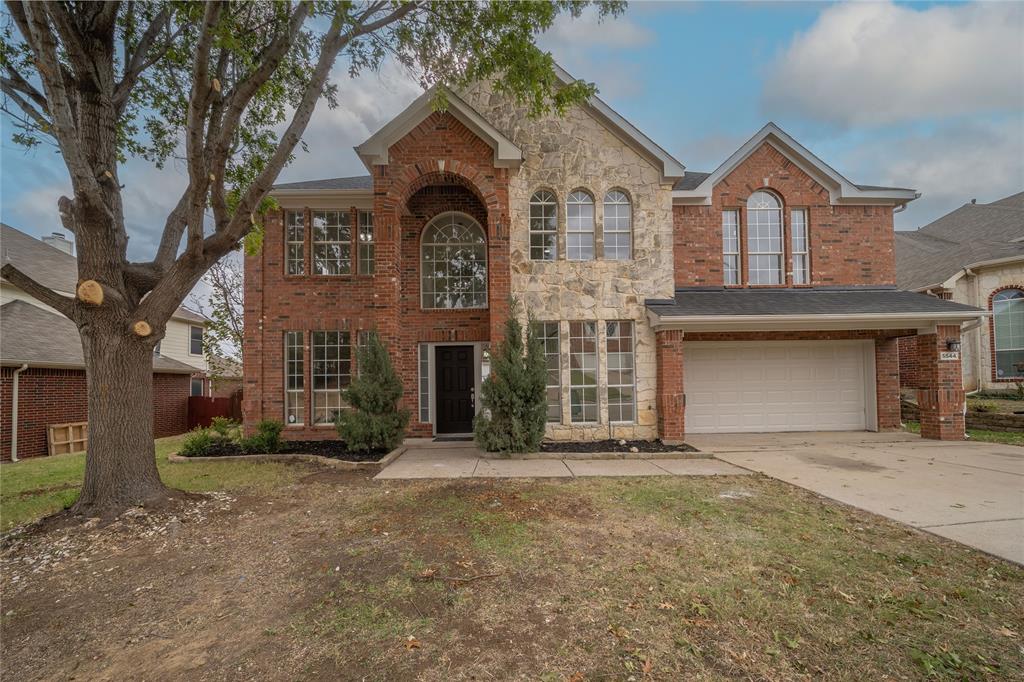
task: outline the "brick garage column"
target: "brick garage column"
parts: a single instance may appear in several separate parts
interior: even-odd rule
[[[890,430],[900,428],[901,423],[900,404],[900,372],[899,339],[893,338],[878,338],[875,342],[875,365],[877,426],[879,430]]]
[[[657,391],[656,400],[658,428],[659,437],[666,443],[681,443],[685,436],[685,426],[684,422],[685,406],[683,375],[683,332],[679,330],[656,331]]]
[[[965,432],[964,415],[965,394],[962,381],[961,364],[958,353],[956,359],[942,359],[941,354],[947,351],[947,340],[960,341],[960,331],[958,326],[937,326],[937,333],[919,335],[917,339],[918,345],[919,387],[917,393],[920,411],[921,437],[942,440],[963,440]]]

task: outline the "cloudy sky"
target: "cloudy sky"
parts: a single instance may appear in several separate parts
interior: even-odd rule
[[[597,83],[602,98],[694,171],[711,171],[767,121],[772,120],[854,182],[918,188],[924,195],[897,217],[897,229],[914,229],[975,198],[984,203],[1024,190],[1024,4],[1005,2],[923,4],[879,3],[698,3],[633,2],[624,17],[599,24],[591,13],[578,20],[562,20],[540,40],[572,75]],[[334,110],[320,106],[305,137],[312,152],[301,154],[281,176],[282,181],[366,174],[352,149],[420,94],[412,78],[388,64],[380,73],[349,80],[339,68],[340,106]],[[0,219],[20,229],[39,235],[59,229],[55,200],[69,188],[65,169],[51,147],[26,153],[11,144],[9,128],[4,124],[0,170]],[[184,186],[184,169],[171,167],[162,172],[134,160],[123,173],[133,258],[149,258],[175,190]]]

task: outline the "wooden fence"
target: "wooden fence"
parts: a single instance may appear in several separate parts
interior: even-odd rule
[[[208,427],[214,417],[227,417],[241,422],[242,415],[241,410],[242,390],[237,390],[229,397],[219,397],[189,396],[188,401],[188,426],[189,430],[199,427]]]

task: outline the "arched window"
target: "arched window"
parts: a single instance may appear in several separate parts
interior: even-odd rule
[[[421,243],[421,306],[426,309],[449,309],[482,308],[487,307],[487,259],[485,234],[479,224],[465,213],[449,212],[435,217],[428,225],[424,231]]]
[[[578,190],[569,194],[567,202],[567,225],[566,244],[568,260],[586,261],[594,259],[594,200],[590,194],[582,190]]]
[[[757,191],[750,196],[747,203],[748,276],[750,285],[775,285],[783,283],[783,267],[782,208],[778,198],[766,191]]]
[[[552,192],[545,190],[540,190],[531,197],[529,208],[530,249],[530,260],[537,260],[552,261],[557,259],[557,205],[555,196]]]
[[[997,378],[1024,378],[1024,291],[1017,289],[1007,289],[999,292],[993,297],[992,305],[994,324],[995,365]]]
[[[630,202],[625,193],[619,190],[612,190],[606,193],[604,200],[604,258],[611,260],[629,260],[631,256],[631,225],[632,219]]]

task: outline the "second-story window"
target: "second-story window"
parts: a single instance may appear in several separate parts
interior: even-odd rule
[[[631,256],[631,225],[632,219],[630,202],[625,193],[619,190],[611,190],[605,195],[604,208],[603,234],[604,238],[604,258],[612,260],[629,260]]]
[[[204,328],[201,326],[190,326],[190,336],[189,353],[192,355],[203,355],[203,340]]]
[[[351,218],[349,213],[344,211],[314,211],[312,215],[313,235],[313,255],[314,259],[313,272],[318,275],[339,275],[351,273]]]
[[[790,227],[791,239],[792,265],[792,285],[803,285],[808,284],[809,277],[808,268],[808,246],[807,211],[803,209],[792,210]]]
[[[594,260],[594,200],[586,191],[578,190],[570,194],[567,201],[567,223],[566,246],[568,260],[585,261]]]
[[[740,248],[739,225],[739,210],[732,209],[723,211],[722,217],[723,235],[723,284],[728,285],[740,285]]]
[[[368,211],[359,211],[358,216],[358,250],[359,270],[360,274],[373,274],[375,271],[375,241],[373,217],[373,213]]]
[[[551,261],[557,259],[557,206],[554,194],[544,189],[535,193],[530,200],[529,213],[530,247],[530,260],[538,260]]]
[[[747,202],[748,277],[750,285],[777,285],[783,283],[783,262],[782,213],[780,201],[773,195],[764,191],[757,191],[752,194]]]
[[[286,211],[286,251],[285,255],[286,269],[286,274],[293,275],[299,275],[304,274],[305,258],[305,228],[303,211]]]

